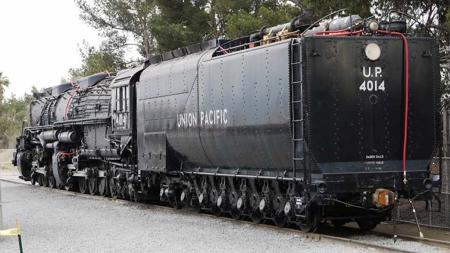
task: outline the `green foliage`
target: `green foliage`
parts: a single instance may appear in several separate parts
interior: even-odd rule
[[[0,148],[12,148],[15,142],[14,141],[15,137],[20,135],[21,127],[23,122],[28,120],[28,116],[29,105],[33,99],[33,96],[29,94],[25,94],[25,96],[21,98],[18,98],[13,95],[12,97],[0,103]],[[34,86],[32,90],[37,90]]]
[[[375,14],[379,16],[384,14],[390,9],[398,9],[416,17],[429,24],[434,23],[439,26],[448,24],[449,16],[448,12],[449,6],[448,0],[413,1],[409,0],[194,0],[188,1],[182,0],[75,0],[82,12],[81,17],[89,24],[118,45],[124,45],[128,43],[127,38],[133,38],[137,43],[143,56],[148,56],[153,53],[165,51],[198,42],[204,39],[225,35],[230,38],[236,38],[259,29],[263,26],[280,24],[289,20],[306,10],[311,10],[317,19],[333,11],[344,8],[349,8],[348,13],[358,14],[362,17],[367,17]],[[441,32],[441,36],[447,36]]]
[[[299,14],[297,9],[295,9],[291,6],[270,1],[261,5],[253,14],[253,11],[248,12],[248,11],[241,10],[236,13],[228,14],[226,22],[226,33],[227,37],[232,38],[240,37],[251,33],[260,29],[265,26],[273,26],[291,21],[290,20]]]
[[[241,11],[235,14],[231,14],[227,19],[227,23],[228,23],[226,31],[228,37],[232,38],[236,38],[246,34],[248,34],[262,27],[262,22],[256,17],[244,11]]]
[[[290,4],[285,0],[194,0],[188,1],[180,0],[75,0],[82,13],[81,18],[118,46],[129,44],[126,37],[132,37],[138,44],[141,54],[145,57],[156,52],[162,52],[200,42],[203,40],[218,37],[224,35],[231,38],[235,38],[259,29],[263,26],[274,25],[288,21],[299,13],[299,9]]]
[[[209,22],[209,15],[206,10],[206,5],[208,1],[204,0],[187,1],[181,0],[158,0],[157,3],[159,13],[153,17],[150,30],[157,42],[158,51],[162,52],[196,43],[209,35],[211,31],[211,28]]]
[[[250,24],[255,21],[252,15],[255,14],[257,8],[260,6],[259,1],[251,0],[237,0],[233,1],[227,0],[212,0],[210,4],[210,18],[212,26],[213,33],[217,36],[224,35],[228,29],[230,22],[231,18],[234,26],[235,27],[231,28],[233,30],[232,34],[237,32],[235,31],[237,22],[245,16],[253,20],[244,20],[245,22]],[[244,23],[242,26],[246,26]]]
[[[144,56],[148,56],[153,53],[155,48],[154,39],[150,31],[152,19],[157,10],[154,0],[76,0],[75,1],[81,11],[81,18],[97,30],[103,35],[118,44],[123,46],[129,43],[129,39],[133,38],[138,44],[140,51]]]
[[[21,98],[18,98],[14,95],[7,99],[4,99],[4,93],[5,89],[9,84],[9,79],[0,72],[0,148],[9,148],[13,147],[15,137],[20,134],[21,127],[23,122],[28,120],[28,111],[29,105],[33,99],[32,95],[28,94]],[[33,86],[32,91],[36,91],[36,87]]]
[[[110,44],[104,43],[97,49],[84,42],[84,48],[80,49],[80,53],[82,58],[82,66],[79,68],[73,68],[69,69],[70,80],[75,80],[85,76],[91,75],[96,73],[108,71],[109,72],[115,72],[121,69],[125,68],[125,63],[123,59],[123,50],[116,49],[112,46]]]
[[[339,9],[348,8],[348,14],[357,14],[363,17],[367,17],[371,15],[370,11],[371,3],[373,1],[367,0],[306,0],[302,1],[298,1],[305,7],[311,9],[316,17],[319,18]]]
[[[398,10],[413,18],[408,18],[408,27],[410,27],[409,32],[412,33],[428,34],[435,38],[439,43],[440,48],[441,78],[442,89],[443,93],[450,93],[450,76],[449,72],[450,60],[450,50],[449,46],[450,40],[450,5],[448,0],[435,0],[423,1],[401,0],[374,0],[372,4],[375,10],[375,14],[378,16],[382,16],[386,14],[391,10]],[[420,24],[414,20],[420,21],[421,25]]]

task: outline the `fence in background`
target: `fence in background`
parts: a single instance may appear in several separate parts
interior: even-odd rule
[[[443,125],[442,126],[442,150],[443,156],[441,159],[441,164],[439,164],[439,159],[435,159],[431,166],[431,172],[432,176],[435,180],[439,179],[433,190],[435,197],[431,203],[431,208],[427,208],[427,204],[423,201],[418,201],[414,202],[420,224],[425,225],[450,229],[450,109],[445,109],[442,114]],[[402,201],[398,207],[396,214],[397,219],[408,222],[415,222],[414,215],[413,217],[412,209],[407,201]]]

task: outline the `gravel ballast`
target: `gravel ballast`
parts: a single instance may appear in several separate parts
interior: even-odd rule
[[[176,210],[153,205],[135,204],[98,197],[76,195],[46,188],[21,184],[16,184],[0,181],[2,189],[4,224],[13,228],[16,218],[22,223],[24,252],[377,252],[377,249],[325,239],[314,241],[299,233],[295,233],[265,226],[261,226],[205,215],[200,215],[191,211]],[[396,246],[403,249],[418,252],[445,252],[445,250],[415,242],[399,241]],[[18,252],[18,245],[16,237],[2,237],[0,241],[0,252]],[[372,236],[368,240],[387,246],[392,240]]]

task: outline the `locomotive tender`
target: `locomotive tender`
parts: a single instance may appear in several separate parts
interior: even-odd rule
[[[44,186],[57,187],[93,194],[137,200],[162,201],[178,208],[189,206],[236,218],[249,217],[256,222],[270,220],[280,226],[295,224],[307,231],[315,230],[320,222],[329,221],[338,226],[355,220],[363,231],[371,229],[388,218],[397,198],[425,197],[430,185],[428,166],[438,147],[439,125],[439,58],[436,42],[430,38],[405,36],[406,22],[364,19],[354,15],[314,25],[297,18],[290,23],[268,28],[236,40],[213,40],[151,57],[138,67],[121,71],[114,76],[102,73],[44,90],[30,106],[30,123],[17,139],[17,148],[13,160],[24,180]]]

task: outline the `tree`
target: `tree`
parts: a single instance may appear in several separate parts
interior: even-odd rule
[[[237,0],[233,1],[227,0],[211,0],[209,8],[210,10],[210,23],[212,28],[213,34],[217,37],[225,34],[226,32],[227,26],[229,19],[232,15],[238,15],[240,12],[240,16],[244,16],[246,14],[250,14],[248,17],[250,18],[249,23],[254,22],[253,17],[251,14],[254,14],[259,7],[259,1],[251,0]],[[237,20],[240,18],[236,17],[235,19]]]
[[[377,16],[386,16],[390,10],[397,10],[407,15],[406,19],[408,20],[409,33],[413,33],[428,34],[433,37],[439,42],[440,51],[442,90],[445,93],[450,93],[450,76],[449,71],[450,55],[449,57],[450,50],[449,46],[450,40],[450,4],[448,0],[410,1],[412,0],[375,0],[373,3],[373,8]]]
[[[4,97],[4,93],[6,89],[9,85],[9,79],[5,76],[3,76],[3,72],[0,72],[0,105],[2,102]]]
[[[294,1],[297,5],[302,7],[304,9],[308,8],[312,10],[316,18],[319,18],[339,9],[348,8],[348,14],[357,14],[362,17],[366,17],[371,16],[370,10],[372,6],[371,4],[372,0],[301,0],[299,1]]]
[[[231,38],[237,37],[259,29],[266,25],[274,25],[288,21],[298,13],[298,8],[295,8],[285,0],[193,0],[189,1],[181,0],[92,0],[90,4],[87,0],[75,0],[81,11],[81,18],[117,45],[123,46],[129,44],[127,37],[133,37],[141,50],[141,54],[146,57],[156,52],[163,52],[203,41],[207,39],[226,35]]]
[[[300,10],[290,5],[283,2],[271,0],[272,1],[250,1],[254,3],[236,12],[233,11],[229,14],[225,16],[225,32],[228,38],[234,38],[246,35],[259,30],[265,26],[273,26],[291,21],[294,17],[299,15]]]
[[[102,43],[99,49],[89,45],[86,41],[83,42],[84,47],[80,49],[80,53],[82,58],[82,66],[79,68],[73,68],[69,69],[69,73],[71,80],[79,79],[79,78],[97,73],[106,71],[111,72],[115,72],[126,67],[123,58],[124,51],[116,48],[112,45],[107,43]]]
[[[24,97],[18,98],[13,94],[11,97],[0,103],[0,148],[12,148],[14,144],[15,137],[19,135],[21,130],[22,122],[27,121],[28,119],[28,109],[30,104],[33,99],[33,96],[29,94],[25,94]],[[33,85],[33,90],[37,90],[36,89]]]
[[[9,86],[9,79],[0,72],[0,99],[0,121],[0,148],[13,148],[15,143],[15,138],[20,135],[21,128],[23,122],[28,120],[29,114],[29,106],[31,102],[35,98],[30,94],[26,93],[23,97],[17,97],[13,94],[8,98],[4,99],[4,88]],[[37,88],[33,85],[31,93],[37,92]]]
[[[86,0],[74,0],[81,11],[81,18],[93,27],[101,32],[101,34],[109,38],[117,44],[121,46],[130,45],[129,37],[134,38],[143,56],[147,57],[155,52],[155,41],[151,33],[151,20],[156,12],[155,0],[92,0],[90,5]]]
[[[157,0],[157,6],[159,11],[158,14],[153,17],[150,30],[154,37],[157,43],[158,51],[162,52],[197,43],[208,37],[211,37],[212,31],[209,21],[210,17],[206,9],[209,1],[205,0],[183,1],[185,0]]]
[[[133,37],[145,57],[157,52],[161,52],[199,42],[205,39],[223,36],[234,38],[242,36],[258,30],[264,26],[271,26],[287,22],[305,10],[312,10],[313,18],[317,19],[339,9],[348,8],[347,14],[357,14],[364,18],[373,15],[379,17],[384,15],[391,9],[398,9],[412,16],[433,28],[436,37],[441,41],[441,45],[448,44],[449,38],[449,0],[414,1],[410,0],[192,0],[188,1],[184,0],[75,0],[82,11],[81,18],[97,29],[117,45],[123,46],[130,43],[126,37]],[[420,27],[414,26],[415,31]]]

